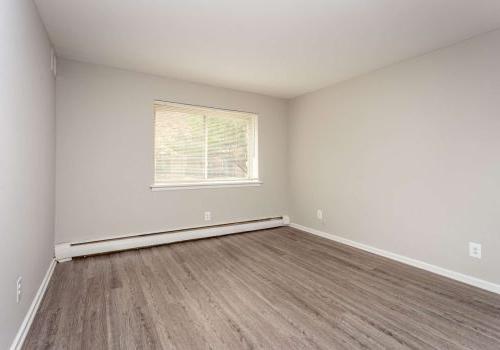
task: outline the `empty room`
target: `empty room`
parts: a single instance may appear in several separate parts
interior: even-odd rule
[[[500,350],[500,0],[144,0],[0,0],[0,349],[214,349],[405,349]]]

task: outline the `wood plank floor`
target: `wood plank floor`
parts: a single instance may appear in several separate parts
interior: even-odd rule
[[[195,241],[79,259],[57,265],[48,289],[25,343],[26,349],[306,349],[500,349],[500,296],[411,267],[287,227]]]

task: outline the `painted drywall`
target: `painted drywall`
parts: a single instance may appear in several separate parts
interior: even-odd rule
[[[293,222],[452,270],[496,283],[500,280],[500,31],[495,31],[458,44],[295,99],[290,104],[289,142],[290,206]],[[468,241],[482,242],[483,258],[479,260],[468,256]],[[316,209],[323,209],[324,223],[316,219]]]
[[[286,101],[259,95],[218,88],[67,60],[59,60],[56,86],[57,144],[56,169],[56,243],[84,241],[104,237],[153,232],[204,225],[204,211],[212,211],[212,224],[283,215],[287,213],[286,172]],[[253,112],[259,115],[259,167],[262,186],[151,192],[150,187],[153,181],[153,103],[155,99]]]
[[[55,81],[50,70],[51,48],[47,35],[33,3],[29,0],[7,0],[0,2],[0,187],[0,282],[0,349],[6,349],[10,346],[54,255],[54,206],[55,146]],[[19,275],[24,278],[21,303],[16,304],[16,281]]]

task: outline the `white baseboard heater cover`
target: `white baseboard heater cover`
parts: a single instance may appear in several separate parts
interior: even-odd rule
[[[182,229],[157,233],[142,234],[138,235],[103,239],[85,242],[71,243],[63,243],[55,245],[55,253],[56,259],[60,262],[70,260],[74,257],[101,254],[116,251],[120,251],[144,247],[154,246],[183,241],[212,237],[271,228],[288,225],[290,221],[286,215],[281,217],[255,220],[228,224],[200,227],[196,228]]]

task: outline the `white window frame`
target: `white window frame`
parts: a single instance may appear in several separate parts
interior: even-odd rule
[[[153,153],[153,183],[150,187],[152,191],[176,190],[181,189],[194,189],[213,188],[236,187],[260,186],[262,182],[259,177],[258,126],[258,114],[251,112],[244,112],[226,109],[172,102],[156,100],[153,102],[153,136],[154,140]],[[175,181],[164,183],[156,183],[155,180],[156,174],[154,153],[156,149],[155,124],[156,115],[154,110],[154,106],[158,104],[199,107],[201,108],[224,111],[238,112],[252,114],[253,136],[254,137],[249,140],[254,142],[248,146],[249,154],[249,179],[227,180],[217,180],[195,181],[183,182]]]

